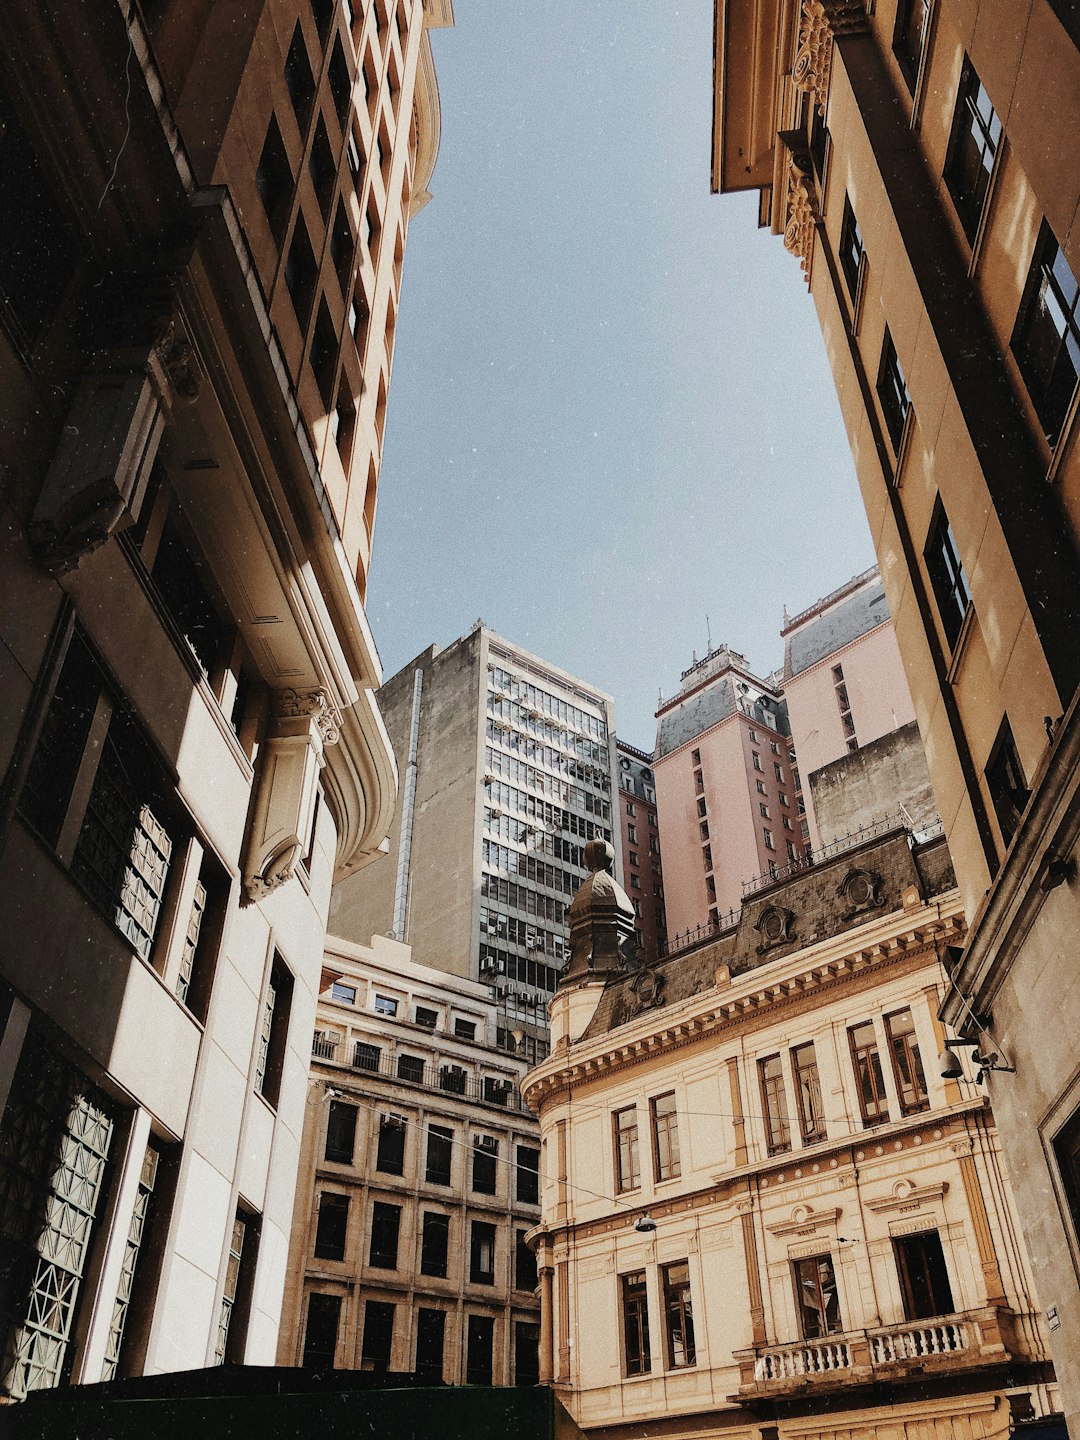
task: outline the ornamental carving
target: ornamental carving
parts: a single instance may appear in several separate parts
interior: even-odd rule
[[[660,1007],[664,1002],[662,993],[666,978],[649,967],[643,966],[634,977],[629,987],[632,994],[628,998],[627,1008],[630,1014],[635,1015],[647,1009]]]
[[[795,58],[792,68],[792,81],[796,89],[814,97],[819,112],[824,116],[827,99],[834,38],[859,32],[867,26],[864,0],[803,0]]]
[[[859,914],[881,907],[884,903],[882,895],[883,878],[879,873],[865,868],[856,867],[848,870],[839,886],[837,892],[838,897],[846,903],[840,918],[845,921],[850,920]]]
[[[167,375],[177,399],[188,404],[193,403],[198,396],[202,373],[195,350],[181,322],[174,317],[169,322],[162,336],[155,346],[155,353]]]
[[[328,693],[322,689],[304,692],[289,687],[277,693],[274,700],[274,714],[279,719],[313,718],[318,728],[324,745],[331,745],[337,743],[342,722],[340,714],[334,706]]]
[[[786,222],[783,240],[785,248],[798,258],[807,283],[809,284],[815,232],[818,219],[818,211],[816,191],[812,180],[793,160],[789,166]]]
[[[794,911],[771,904],[762,911],[753,927],[761,937],[756,953],[762,954],[771,949],[788,942],[794,938]]]

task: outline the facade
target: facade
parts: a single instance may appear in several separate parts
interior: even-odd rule
[[[456,1384],[536,1384],[539,1336],[535,1261],[523,1238],[539,1217],[537,1124],[521,1102],[518,1088],[526,1063],[495,1043],[506,1014],[487,986],[414,963],[407,945],[377,935],[367,948],[332,939],[328,944],[315,1034],[297,1208],[289,1256],[289,1289],[277,1359],[282,1365],[409,1372],[429,1381]]]
[[[1055,0],[918,0],[807,0],[802,5],[718,0],[716,33],[713,189],[758,189],[763,219],[804,266],[830,358],[896,633],[969,924],[967,949],[944,1013],[1004,1064],[989,1080],[1040,1292],[1052,1316],[1051,1344],[1071,1418],[1080,1417],[1080,1065],[1080,1011],[1070,960],[1076,929],[1078,599],[1077,408],[1080,175],[1071,160],[1074,122],[1080,102],[1080,50],[1075,8]],[[1041,1019],[1051,1008],[1060,1020],[1049,1035]]]
[[[817,821],[812,774],[913,723],[915,717],[880,577],[875,566],[790,619],[785,613],[783,687],[792,741],[799,763],[806,823],[804,833],[815,851],[835,836],[823,837]],[[921,767],[918,786],[924,794],[930,787],[919,742],[915,736],[910,764]],[[883,811],[913,798],[908,791],[891,785],[882,798]]]
[[[651,766],[653,756],[617,740],[618,764],[618,795],[625,880],[635,913],[639,947],[647,961],[654,961],[666,946],[666,923],[662,868],[654,775]]]
[[[938,1013],[946,977],[939,955],[964,934],[961,900],[943,840],[913,846],[902,828],[852,848],[753,897],[735,930],[654,967],[626,970],[619,939],[634,924],[628,901],[594,854],[596,871],[573,902],[570,961],[552,1005],[552,1056],[527,1075],[523,1095],[541,1119],[542,1221],[530,1238],[538,1254],[542,1302],[541,1372],[590,1436],[672,1435],[920,1440],[925,1436],[1003,1438],[1053,1414],[1059,1402],[987,1095],[965,1066],[960,1079],[942,1079],[932,1059],[945,1043]]]
[[[763,680],[752,673],[743,656],[721,645],[683,672],[679,692],[658,709],[654,765],[659,825],[666,855],[666,915],[671,941],[688,931],[728,924],[741,903],[744,884],[753,878],[801,861],[807,851],[800,824],[799,774],[790,738],[786,706],[775,677]]]
[[[389,838],[389,862],[349,879],[335,892],[332,929],[351,940],[385,932],[408,942],[418,963],[473,979],[506,980],[512,1017],[524,1024],[532,1057],[544,1043],[547,1003],[563,963],[568,901],[584,877],[582,847],[594,837],[612,839],[616,769],[612,699],[478,625],[450,647],[430,647],[388,681],[378,696],[404,781]]]
[[[6,1397],[61,1384],[274,1358],[331,884],[377,856],[394,810],[396,765],[372,694],[381,677],[362,602],[405,225],[425,188],[438,140],[438,107],[425,23],[450,23],[450,7],[400,0],[348,7],[288,0],[227,7],[178,3],[12,4],[0,16],[0,170],[6,202],[0,280],[2,540],[0,878],[6,937],[0,968],[0,1322]]]

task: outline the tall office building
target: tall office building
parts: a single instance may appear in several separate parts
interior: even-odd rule
[[[637,943],[646,962],[654,961],[666,946],[666,918],[655,782],[651,755],[617,739],[618,764],[618,795],[625,883],[635,912]]]
[[[665,896],[669,938],[673,941],[688,931],[731,923],[742,899],[746,881],[802,859],[807,848],[800,826],[798,773],[789,733],[787,710],[776,676],[764,680],[751,672],[743,655],[721,645],[683,671],[679,693],[658,708],[654,763],[658,817],[666,864]]]
[[[802,263],[825,338],[895,628],[970,928],[942,1013],[1004,1067],[988,1077],[1040,1292],[1052,1315],[1051,1345],[1073,1423],[1080,1423],[1080,1006],[1072,959],[1080,917],[1080,890],[1075,881],[1080,808],[1078,489],[1080,174],[1073,160],[1080,95],[1080,30],[1076,7],[1061,0],[801,0],[717,0],[713,189],[759,191],[761,219]]]
[[[390,859],[343,882],[335,892],[331,929],[362,944],[379,932],[409,942],[414,958],[423,965],[499,985],[509,998],[512,1029],[519,1019],[527,1030],[526,1046],[544,1045],[547,1000],[554,991],[564,958],[569,899],[584,877],[583,847],[592,838],[612,839],[616,770],[613,704],[610,698],[479,625],[446,648],[432,645],[390,679],[378,695],[403,780],[389,839]]]
[[[376,856],[394,810],[396,767],[372,694],[381,674],[362,605],[405,228],[426,187],[438,140],[438,106],[425,23],[450,22],[449,3],[267,0],[241,6],[129,0],[11,1],[0,12],[0,346],[2,529],[0,888],[6,935],[0,979],[0,1390],[14,1397],[62,1383],[274,1358],[331,883]]]

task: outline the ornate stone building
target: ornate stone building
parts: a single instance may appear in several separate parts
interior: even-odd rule
[[[13,0],[0,12],[0,177],[5,201],[0,263],[0,486],[2,529],[0,884],[6,934],[0,982],[0,1386],[10,1397],[57,1384],[242,1361],[269,1363],[274,1356],[331,884],[379,855],[397,796],[395,763],[373,695],[381,674],[363,606],[406,224],[425,197],[440,123],[427,26],[452,22],[450,2],[273,0],[245,5]]]
[[[625,959],[633,912],[596,846],[593,872],[571,907],[571,960],[552,1004],[552,1055],[525,1078],[524,1096],[541,1118],[542,1221],[532,1235],[542,1280],[541,1369],[589,1436],[677,1435],[862,1440],[880,1436],[996,1440],[1054,1413],[1057,1403],[1046,1343],[988,1100],[968,1067],[943,1080],[933,1059],[946,1042],[938,1013],[946,981],[940,954],[964,935],[961,902],[943,840],[915,845],[898,829],[754,896],[733,932],[653,967],[629,968]]]
[[[990,1085],[1070,1416],[1080,1416],[1080,1001],[1071,958],[1080,921],[1077,681],[1080,677],[1079,453],[1076,444],[1080,365],[1078,308],[1080,175],[1072,156],[1080,96],[1080,29],[1075,6],[1058,0],[717,0],[713,189],[759,191],[761,219],[800,260],[820,320],[942,819],[949,839],[970,930],[944,1013],[983,1052],[1000,1056]],[[1052,1009],[1060,1021],[1048,1035],[1043,1018]]]

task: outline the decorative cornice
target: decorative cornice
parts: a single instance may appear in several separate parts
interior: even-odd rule
[[[784,246],[789,252],[798,258],[807,283],[810,284],[814,239],[819,216],[816,190],[812,180],[793,160],[788,168],[787,216],[783,239]]]
[[[842,1212],[839,1206],[818,1210],[808,1205],[802,1204],[794,1206],[790,1218],[764,1227],[773,1236],[787,1236],[799,1234],[806,1234],[823,1227],[836,1225]]]
[[[795,88],[813,97],[819,112],[824,115],[827,102],[834,39],[866,30],[868,24],[864,0],[803,0],[799,26],[796,53],[791,74]]]
[[[318,728],[324,745],[332,745],[338,742],[342,721],[341,716],[326,690],[320,689],[304,692],[288,688],[275,693],[273,704],[274,715],[279,719],[312,718]]]
[[[909,1180],[903,1179],[896,1182],[891,1192],[887,1196],[863,1199],[868,1209],[878,1213],[904,1209],[917,1206],[928,1200],[940,1200],[948,1190],[949,1186],[947,1181],[917,1186]],[[955,1141],[950,1147],[955,1155]]]

